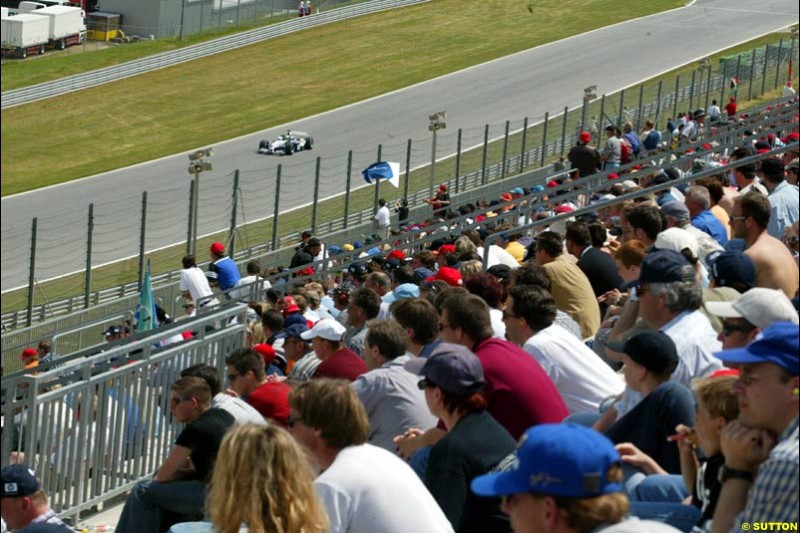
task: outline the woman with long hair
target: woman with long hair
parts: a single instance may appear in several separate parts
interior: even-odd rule
[[[290,434],[276,425],[258,426],[251,424],[244,424],[233,429],[225,436],[216,461],[206,508],[215,533],[238,533],[243,524],[250,533],[320,533],[328,530],[327,515],[315,492],[312,484],[314,475],[308,458]]]

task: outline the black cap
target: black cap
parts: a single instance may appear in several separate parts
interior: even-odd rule
[[[660,283],[683,282],[692,281],[695,277],[695,272],[694,268],[682,254],[672,250],[656,250],[647,254],[644,258],[640,267],[640,276],[638,280],[628,283],[628,286],[636,286],[646,283]]]
[[[41,489],[41,485],[37,479],[34,471],[27,466],[22,464],[15,464],[4,467],[0,472],[0,497],[5,498],[23,497],[33,495]]]
[[[479,392],[485,384],[483,369],[480,361],[474,353],[462,345],[450,343],[440,343],[432,352],[428,358],[415,358],[405,363],[404,368],[413,373],[426,378],[433,384],[447,392],[463,396],[468,396]]]
[[[614,351],[625,353],[634,361],[648,370],[658,374],[664,373],[670,366],[674,367],[679,361],[676,347],[672,339],[666,334],[660,331],[649,330],[640,333],[623,342],[608,343],[607,347]]]

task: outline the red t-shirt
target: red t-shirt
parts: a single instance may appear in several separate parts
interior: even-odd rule
[[[259,412],[264,418],[274,420],[286,428],[289,414],[289,395],[291,388],[286,384],[282,382],[266,382],[259,387],[246,397],[245,401]]]
[[[725,110],[728,116],[728,117],[732,117],[736,115],[737,109],[737,104],[734,102],[730,102],[725,106]]]
[[[486,384],[483,389],[488,405],[488,412],[517,439],[530,427],[544,423],[560,423],[569,413],[564,401],[550,378],[536,361],[522,349],[508,341],[495,338],[489,338],[475,346],[474,352],[482,364]]]
[[[353,381],[358,377],[368,371],[365,362],[354,352],[347,348],[342,348],[320,364],[312,377],[319,378],[323,377],[345,379]]]

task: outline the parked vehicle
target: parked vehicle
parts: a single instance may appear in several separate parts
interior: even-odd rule
[[[61,5],[56,5],[40,9],[32,13],[34,16],[43,16],[49,18],[49,32],[48,37],[50,47],[57,50],[62,50],[69,46],[82,43],[85,39],[86,33],[86,27],[82,10],[78,7],[73,7]]]
[[[2,57],[18,57],[24,59],[30,54],[43,54],[49,42],[49,30],[50,22],[48,17],[26,13],[2,18],[0,22],[0,40],[2,44]]]

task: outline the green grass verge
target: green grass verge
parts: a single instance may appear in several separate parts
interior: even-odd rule
[[[2,195],[18,193],[141,162],[241,135],[345,105],[567,36],[681,5],[683,0],[654,0],[639,2],[618,10],[617,0],[543,0],[532,6],[500,0],[435,0],[427,4],[367,16],[298,33],[215,56],[57,98],[8,109],[2,112]],[[47,150],[41,150],[42,124],[48,124]],[[197,109],[203,109],[204,120],[197,120]],[[302,99],[287,96],[302,94]]]

